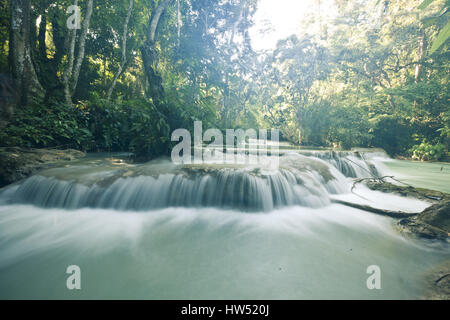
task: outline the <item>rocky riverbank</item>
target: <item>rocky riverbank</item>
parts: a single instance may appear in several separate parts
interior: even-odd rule
[[[442,192],[409,186],[400,186],[385,182],[375,181],[370,181],[365,184],[373,190],[397,194],[403,196],[411,197],[427,201],[432,203],[432,205],[420,213],[412,215],[408,217],[396,220],[396,227],[400,232],[409,236],[428,239],[444,241],[448,241],[450,237],[450,195]],[[424,276],[426,286],[424,294],[421,298],[429,300],[450,300],[450,259],[430,270]]]
[[[4,147],[0,149],[0,188],[30,176],[40,170],[52,167],[56,165],[60,165],[65,162],[69,162],[81,158],[85,157],[85,153],[71,149],[64,150],[42,149],[27,149],[15,147]]]
[[[397,227],[402,233],[422,238],[432,239],[447,240],[450,236],[450,195],[442,192],[409,186],[403,186],[395,185],[390,183],[371,180],[365,183],[370,189],[387,193],[392,193],[397,195],[419,199],[432,203],[432,205],[420,213],[414,214],[410,214],[404,217],[398,216],[399,219],[396,224]]]

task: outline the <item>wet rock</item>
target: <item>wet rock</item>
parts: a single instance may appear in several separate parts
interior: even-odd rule
[[[446,240],[450,235],[450,201],[443,201],[443,202],[433,205],[414,217],[403,219],[398,222],[398,226],[402,232],[418,236],[422,238]]]
[[[39,149],[27,149],[16,147],[9,147],[5,148],[0,148],[0,188],[25,178],[35,173],[40,170],[52,167],[54,165],[81,158],[85,156],[83,152],[71,149],[65,150]]]
[[[387,193],[393,193],[402,196],[414,198],[427,201],[433,204],[422,212],[410,217],[405,217],[397,222],[397,226],[400,231],[404,233],[422,238],[445,240],[449,238],[450,232],[450,195],[442,192],[409,186],[401,186],[392,184],[387,182],[373,181],[369,181],[365,183],[370,189]]]
[[[425,275],[425,279],[427,284],[426,292],[423,298],[431,300],[450,300],[450,260],[448,260],[443,263],[432,269]]]
[[[401,196],[410,197],[435,203],[442,201],[450,200],[450,195],[439,191],[431,190],[422,188],[418,188],[410,186],[405,186],[395,185],[391,183],[386,182],[372,181],[367,181],[366,184],[371,190],[379,191],[387,193],[393,193]]]
[[[441,203],[434,205],[426,209],[416,217],[420,221],[427,224],[443,230],[450,234],[450,201],[446,201]]]

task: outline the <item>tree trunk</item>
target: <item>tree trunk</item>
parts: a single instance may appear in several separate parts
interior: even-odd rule
[[[20,96],[19,103],[21,105],[28,105],[30,96],[40,97],[43,92],[42,86],[40,84],[32,61],[30,40],[31,20],[30,14],[31,8],[31,0],[11,0],[11,33],[10,60],[12,64],[12,71],[16,84],[17,90]]]
[[[415,83],[418,83],[421,73],[423,67],[422,65],[422,61],[424,57],[425,41],[425,34],[422,29],[422,31],[418,41],[418,63],[416,64],[415,73]]]
[[[129,20],[130,20],[133,7],[134,0],[130,0],[126,19],[124,24],[124,28],[122,42],[122,60],[118,70],[115,75],[112,83],[107,93],[107,100],[109,101],[110,99],[118,79],[120,77],[124,70],[125,66],[127,62],[126,49],[128,34],[128,28]]]
[[[140,49],[142,56],[144,69],[149,85],[149,94],[155,104],[158,104],[163,99],[164,91],[162,84],[162,78],[158,73],[155,65],[158,60],[158,52],[156,46],[156,31],[157,31],[161,16],[168,6],[171,0],[161,0],[156,9],[152,13],[149,22],[147,39]]]
[[[77,30],[73,29],[70,33],[70,39],[71,37],[68,55],[67,61],[68,60],[63,76],[64,94],[67,106],[72,104],[72,95],[70,89],[70,81],[72,74],[74,62],[75,53],[76,37]],[[74,6],[78,6],[78,0],[74,0]]]
[[[85,43],[88,30],[93,9],[93,0],[89,0],[87,7],[86,15],[83,21],[82,29],[81,34],[79,38],[79,45],[77,57],[75,62],[75,48],[77,35],[76,29],[72,30],[71,35],[70,45],[68,55],[68,63],[63,76],[64,92],[66,102],[68,105],[72,105],[72,98],[77,86],[82,63],[84,59],[85,53]],[[78,0],[75,0],[74,5],[78,5]]]
[[[39,26],[38,41],[39,45],[38,48],[39,56],[39,60],[44,63],[47,61],[47,57],[46,38],[47,18],[47,17],[46,13],[42,13],[41,20]]]
[[[181,30],[182,24],[181,15],[180,0],[177,0],[177,48],[181,47],[180,46]]]
[[[222,118],[223,116],[225,127],[227,128],[231,128],[232,117],[230,117],[231,110],[229,108],[228,101],[230,101],[229,77],[229,71],[227,68],[225,71],[225,77],[223,103]],[[231,34],[228,40],[228,56],[231,57],[232,55],[231,47],[233,44],[235,36],[238,30],[238,28],[241,23],[243,19],[243,15],[245,7],[242,5],[236,19],[233,24]],[[205,28],[205,33],[209,32]]]
[[[89,0],[87,7],[87,11],[86,16],[83,22],[82,31],[80,36],[78,56],[77,59],[72,77],[72,81],[71,90],[73,94],[77,86],[82,63],[84,59],[85,53],[85,44],[91,18],[93,10],[93,0]]]

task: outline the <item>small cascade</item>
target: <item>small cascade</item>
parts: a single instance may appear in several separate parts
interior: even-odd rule
[[[344,176],[352,178],[358,178],[379,177],[382,170],[375,160],[382,159],[386,159],[388,156],[383,152],[346,151],[302,151],[302,154],[319,158],[329,163],[341,172]]]
[[[86,173],[87,166],[61,168],[45,171],[3,191],[0,195],[0,202],[14,204],[30,204],[45,208],[61,208],[74,210],[84,208],[111,209],[125,211],[144,211],[175,207],[199,208],[204,207],[212,207],[250,212],[268,212],[278,208],[297,205],[314,208],[330,205],[330,195],[349,192],[350,184],[346,177],[363,177],[380,174],[372,161],[365,160],[359,152],[330,152],[288,153],[278,158],[280,164],[276,168],[259,165],[213,165],[209,164],[176,166],[167,161],[151,162],[144,165],[129,165],[126,170],[106,168],[97,165],[95,171]],[[275,159],[268,157],[266,164]]]

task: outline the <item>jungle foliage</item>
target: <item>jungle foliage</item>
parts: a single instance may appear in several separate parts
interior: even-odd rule
[[[283,138],[295,144],[341,148],[364,147],[381,147],[392,155],[405,155],[421,160],[447,159],[450,136],[448,22],[449,1],[391,0],[334,0],[336,15],[323,20],[318,9],[316,15],[303,17],[303,28],[298,34],[279,41],[276,49],[258,53],[252,50],[250,32],[259,1],[255,0],[77,0],[83,16],[81,30],[67,29],[68,8],[75,1],[63,0],[8,0],[0,3],[0,43],[1,103],[0,144],[6,146],[43,147],[69,147],[89,151],[130,151],[145,159],[167,154],[171,149],[170,133],[177,128],[192,129],[194,120],[202,120],[205,126],[219,128],[279,128]],[[17,21],[17,8],[22,9],[23,19]]]

